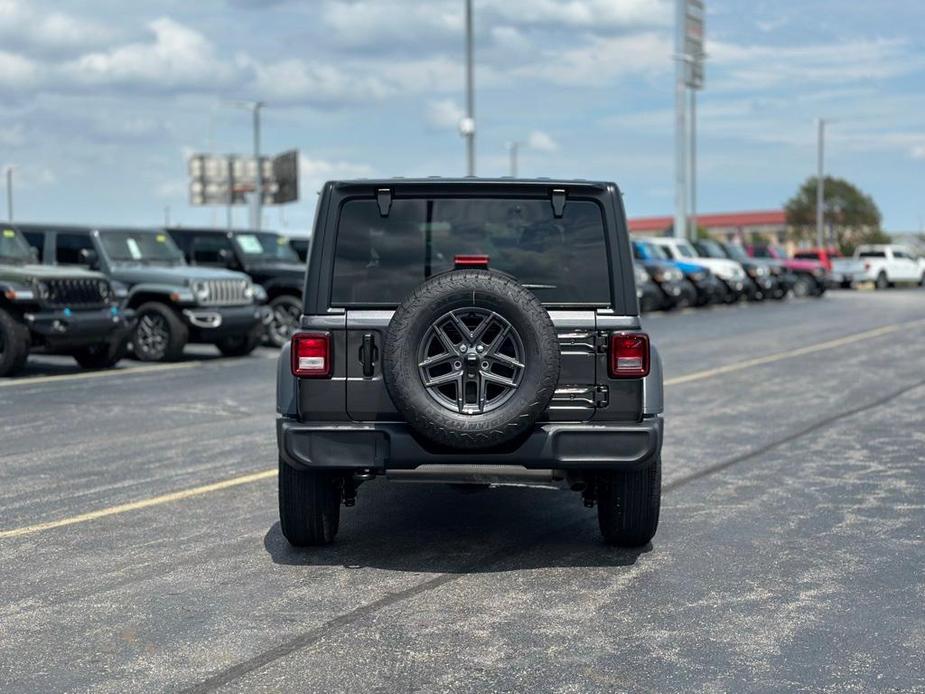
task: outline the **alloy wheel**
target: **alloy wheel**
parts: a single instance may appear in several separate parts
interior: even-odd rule
[[[451,412],[469,415],[482,414],[497,409],[510,399],[520,385],[526,365],[524,347],[520,336],[510,322],[497,313],[483,308],[469,307],[449,311],[431,324],[420,343],[418,354],[418,365],[420,378],[429,395],[438,403]]]

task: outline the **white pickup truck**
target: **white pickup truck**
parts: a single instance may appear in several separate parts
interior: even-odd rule
[[[873,282],[877,289],[885,289],[897,283],[915,283],[925,287],[925,260],[907,247],[896,245],[863,245],[856,248],[853,258],[835,258],[832,262],[832,274],[834,281],[844,287],[863,282]]]

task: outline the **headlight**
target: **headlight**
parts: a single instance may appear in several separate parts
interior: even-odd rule
[[[207,301],[210,295],[208,283],[204,281],[194,281],[191,286],[192,292],[197,301],[201,303]]]
[[[254,297],[255,293],[253,285],[248,282],[244,282],[244,296],[251,301]]]
[[[35,285],[35,295],[41,300],[47,300],[49,296],[50,292],[49,286],[46,282],[42,281],[38,281]]]
[[[648,279],[648,273],[643,269],[638,267],[634,267],[635,280],[637,284],[644,284]]]
[[[128,294],[128,286],[120,282],[116,281],[111,281],[110,283],[111,289],[115,298],[119,300],[125,299]]]
[[[101,299],[106,300],[110,299],[112,294],[111,288],[109,284],[106,280],[97,280],[97,291]]]
[[[706,280],[707,276],[706,272],[702,271],[698,271],[690,274],[690,279],[696,282],[700,282]]]

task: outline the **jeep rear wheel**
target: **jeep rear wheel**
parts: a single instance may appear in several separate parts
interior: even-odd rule
[[[646,545],[656,533],[659,517],[661,493],[661,460],[659,456],[642,470],[600,473],[597,478],[597,495],[599,527],[604,539],[608,544],[626,547],[638,547]]]
[[[267,328],[267,340],[272,346],[280,348],[288,343],[299,324],[302,313],[302,302],[298,297],[291,295],[282,295],[273,299],[270,303],[272,315],[271,321]]]
[[[342,491],[342,480],[338,475],[329,472],[305,470],[297,470],[280,459],[279,464],[278,491],[280,523],[282,534],[291,545],[298,547],[329,544],[333,541],[339,528],[340,506]]]
[[[126,350],[126,345],[125,340],[116,340],[109,343],[103,343],[83,348],[73,354],[74,358],[82,368],[91,369],[104,369],[111,368],[125,356]]]
[[[244,334],[225,336],[216,342],[216,346],[224,356],[245,356],[251,353],[259,344],[263,336],[262,328],[258,327]]]
[[[11,314],[0,308],[0,377],[11,375],[22,369],[28,356],[29,348],[29,332],[15,320]]]
[[[486,270],[457,270],[431,278],[414,290],[397,309],[389,325],[383,349],[383,377],[392,400],[414,430],[436,443],[456,448],[484,448],[507,442],[526,431],[549,404],[559,377],[559,346],[556,332],[548,313],[536,297],[509,276]]]
[[[175,361],[180,359],[188,338],[188,329],[174,311],[165,305],[155,302],[150,302],[140,306],[137,310],[137,321],[132,338],[133,350],[136,358],[142,361]]]

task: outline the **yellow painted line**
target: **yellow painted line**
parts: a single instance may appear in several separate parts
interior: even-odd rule
[[[15,379],[7,381],[0,381],[0,387],[28,386],[37,384],[52,383],[127,375],[133,375],[202,367],[208,365],[226,365],[238,363],[241,357],[222,358],[214,358],[173,363],[153,364],[146,366],[140,366],[67,374]],[[267,355],[261,354],[255,354],[248,358],[257,359],[277,359],[277,353]]]
[[[75,516],[24,527],[0,531],[0,539],[16,537],[72,525],[183,500],[275,477],[278,473],[276,468],[228,479],[218,482],[102,509]],[[836,339],[694,373],[665,380],[665,385],[676,385],[711,378],[719,375],[860,342],[925,323],[923,319],[905,323],[889,325]],[[158,366],[138,367],[132,371],[153,371]],[[193,366],[210,362],[192,362]],[[165,365],[165,367],[186,365],[187,364]],[[59,381],[63,377],[48,377]]]
[[[664,386],[677,385],[706,379],[721,375],[797,357],[828,350],[869,340],[925,323],[925,319],[903,323],[893,324],[827,341],[743,361],[664,380]]]
[[[277,476],[277,469],[274,468],[180,491],[114,506],[58,520],[8,530],[0,531],[0,539],[16,537],[86,522],[102,518],[140,510],[211,493],[270,478]]]
[[[67,374],[18,379],[9,381],[0,381],[0,387],[25,386],[55,382],[60,382],[126,375],[149,373],[198,367],[211,362],[207,361],[190,361],[185,362],[162,364],[153,364],[149,366],[142,366],[96,371],[91,371],[72,374]]]

